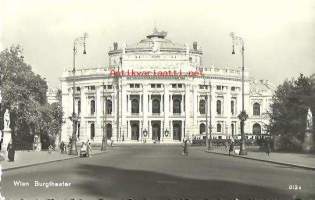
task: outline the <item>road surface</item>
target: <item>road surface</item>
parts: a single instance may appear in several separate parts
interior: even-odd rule
[[[295,197],[302,197],[302,199],[315,199],[315,171],[294,168],[244,159],[213,154],[203,152],[205,148],[195,147],[189,148],[189,155],[184,157],[181,153],[182,147],[178,145],[137,145],[135,146],[123,146],[111,148],[108,152],[88,158],[80,158],[8,171],[3,173],[1,184],[1,193],[8,199],[46,199],[50,198],[59,199],[112,199],[144,199],[148,200],[155,199],[196,199],[200,200],[211,199],[256,199],[280,199],[289,200]],[[56,182],[59,186],[50,186],[44,183]]]

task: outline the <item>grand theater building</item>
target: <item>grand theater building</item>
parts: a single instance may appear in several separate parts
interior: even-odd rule
[[[205,67],[202,63],[202,50],[195,41],[190,45],[184,45],[176,43],[168,39],[166,32],[156,30],[137,43],[132,45],[114,43],[108,53],[109,59],[108,68],[87,68],[77,69],[74,76],[71,69],[66,70],[61,77],[62,89],[62,103],[64,114],[64,123],[62,129],[61,140],[67,142],[73,131],[71,117],[73,111],[73,76],[75,79],[75,112],[78,116],[77,129],[77,137],[79,141],[89,140],[93,143],[101,143],[103,136],[115,142],[124,143],[141,143],[146,142],[175,143],[180,142],[186,137],[193,138],[205,137],[207,126],[212,138],[223,138],[240,137],[240,122],[237,116],[241,110],[241,67],[217,67],[213,66]],[[245,67],[245,109],[249,116],[245,123],[246,138],[255,138],[262,135],[267,134],[265,127],[269,120],[267,115],[273,92],[273,87],[268,81],[262,80],[257,81],[250,77]]]

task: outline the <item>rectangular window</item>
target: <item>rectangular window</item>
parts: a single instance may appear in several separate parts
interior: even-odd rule
[[[172,88],[176,88],[176,84],[172,84]]]
[[[108,90],[109,89],[112,89],[112,85],[107,85]]]
[[[95,90],[95,86],[91,86],[91,90]]]
[[[151,88],[155,88],[156,85],[155,84],[151,84]]]
[[[231,91],[235,91],[237,89],[235,87],[231,87]]]
[[[222,86],[221,85],[217,85],[216,89],[217,87],[217,90],[222,90]]]
[[[161,88],[161,84],[157,84],[157,88]]]
[[[178,88],[182,88],[182,84],[178,84]]]
[[[134,88],[134,84],[130,84],[130,88]]]
[[[140,88],[140,84],[135,84],[135,88]]]

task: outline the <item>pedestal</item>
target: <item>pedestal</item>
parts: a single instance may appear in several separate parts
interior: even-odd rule
[[[314,151],[315,150],[314,146],[313,135],[311,131],[309,130],[307,130],[305,134],[304,141],[302,146],[303,150],[303,152],[308,153],[310,153]]]
[[[11,140],[11,129],[6,129],[2,131],[3,133],[3,142],[1,147],[0,160],[5,160],[5,159],[7,155],[7,147],[9,143]]]
[[[3,130],[3,138],[2,149],[3,151],[7,151],[7,147],[9,143],[10,142],[12,137],[11,134],[11,129],[7,129]]]

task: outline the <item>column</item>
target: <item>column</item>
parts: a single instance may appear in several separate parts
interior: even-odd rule
[[[213,84],[211,86],[211,94],[210,103],[211,109],[210,107],[211,111],[210,114],[211,120],[211,124],[209,124],[210,128],[211,128],[212,136],[213,137],[215,130],[216,124],[215,125],[216,119],[216,97],[215,88]]]
[[[190,84],[186,84],[185,93],[185,106],[184,104],[185,108],[185,131],[186,136],[190,137],[191,139],[191,136],[193,133],[191,129],[192,123],[191,125],[190,114],[190,110],[191,104],[189,103],[190,101]]]
[[[126,87],[127,86],[123,81],[122,85],[123,84],[121,89],[122,91],[121,98],[122,96],[121,100],[121,104],[120,104],[122,109],[121,112],[121,137],[122,137],[121,139],[125,141],[127,139],[126,135],[127,137],[127,122],[126,118],[127,114],[127,101],[126,103],[127,98]]]
[[[148,118],[147,116],[149,111],[148,110],[148,84],[143,84],[143,88],[142,92],[143,96],[143,117],[142,121],[143,121],[142,131],[145,130],[149,131],[148,130]],[[139,134],[141,135],[142,137],[143,132]],[[145,138],[147,139],[148,137],[146,136]]]
[[[170,141],[171,139],[171,135],[169,123],[170,107],[169,102],[170,104],[169,100],[170,102],[169,93],[169,86],[168,84],[164,84],[164,106],[163,104],[164,108],[164,124],[162,126],[164,125],[164,130],[163,134],[164,134],[166,129],[167,129],[169,133],[168,132],[168,136],[163,138],[163,141]]]
[[[80,121],[81,119],[80,128],[80,139],[86,141],[87,139],[86,131],[87,127],[86,123],[87,123],[85,118],[87,117],[87,106],[88,108],[87,102],[87,98],[85,92],[86,94],[86,87],[81,87],[81,112],[80,117],[81,115]]]
[[[102,89],[103,91],[102,85],[100,86],[96,86],[96,111],[95,128],[95,136],[94,141],[97,142],[101,142],[102,140],[102,118],[101,120],[102,112]]]
[[[232,100],[231,96],[231,92],[230,87],[227,87],[227,89],[226,94],[224,98],[226,99],[227,103],[225,104],[226,106],[227,112],[225,114],[226,118],[227,116],[225,123],[226,121],[225,126],[225,130],[227,138],[229,138],[231,135],[231,128],[230,130],[231,124],[231,119],[232,115],[231,110],[231,100]]]

